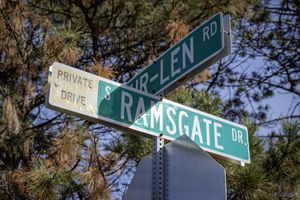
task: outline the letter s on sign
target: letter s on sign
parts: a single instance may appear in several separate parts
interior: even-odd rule
[[[106,85],[105,90],[107,94],[106,93],[105,98],[108,102],[109,101],[111,97],[110,94],[111,87],[107,86]]]

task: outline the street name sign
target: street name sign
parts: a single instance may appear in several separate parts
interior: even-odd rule
[[[161,135],[163,139],[173,140],[185,134],[204,150],[210,153],[235,161],[243,163],[250,163],[248,134],[246,127],[223,119],[165,99],[160,98],[155,96],[98,76],[59,63],[55,63],[50,67],[49,78],[49,91],[46,104],[49,108],[59,111],[75,115],[86,119],[126,131],[150,137],[156,137]]]
[[[128,85],[142,91],[152,94],[165,96],[165,95],[189,79],[193,77],[201,71],[207,68],[230,53],[231,44],[230,37],[230,20],[229,16],[223,17],[222,13],[217,13],[175,44],[159,57],[150,65],[145,68],[129,81],[127,84]]]

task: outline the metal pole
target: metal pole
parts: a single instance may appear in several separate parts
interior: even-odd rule
[[[160,136],[158,137],[154,137],[152,140],[152,159],[153,157],[152,164],[152,200],[163,200],[164,194],[164,148],[163,150],[164,143],[164,139]]]

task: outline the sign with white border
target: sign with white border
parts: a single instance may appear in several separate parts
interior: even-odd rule
[[[128,85],[142,91],[152,94],[164,96],[171,91],[193,77],[200,72],[229,54],[231,50],[230,29],[230,16],[225,16],[221,13],[217,13],[199,26],[167,50],[151,64],[145,68],[130,80],[128,81],[127,85]]]
[[[50,68],[49,77],[49,92],[46,105],[51,109],[71,114],[96,122],[116,128],[149,137],[162,135],[163,138],[171,141],[184,134],[191,138],[194,142],[204,150],[208,152],[231,160],[237,162],[246,163],[250,163],[248,133],[246,127],[229,121],[165,99],[161,99],[155,96],[118,83],[66,65],[55,62]]]

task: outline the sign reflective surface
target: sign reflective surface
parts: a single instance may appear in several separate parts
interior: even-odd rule
[[[179,80],[199,66],[204,69],[210,66],[201,66],[201,64],[210,59],[222,51],[224,47],[223,13],[218,13],[206,21],[170,48],[152,63],[130,80],[127,84],[128,85],[142,91],[152,94],[164,94],[164,92],[168,87],[172,87]],[[194,77],[197,74],[193,74]]]
[[[164,139],[173,140],[183,135],[187,135],[194,142],[204,150],[211,153],[240,162],[250,163],[249,148],[247,128],[243,126],[215,116],[197,110],[162,98],[162,100],[155,96],[135,89],[71,67],[58,63],[54,63],[51,70],[50,85],[50,90],[48,100],[48,106],[53,109],[82,117],[90,120],[108,125],[124,130],[130,131],[150,137],[162,134]]]

